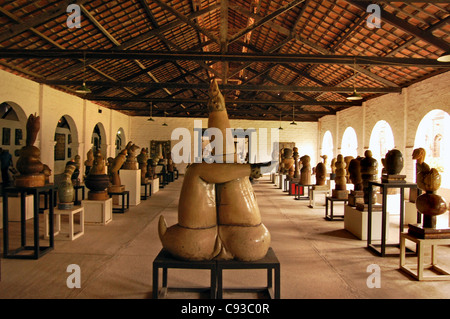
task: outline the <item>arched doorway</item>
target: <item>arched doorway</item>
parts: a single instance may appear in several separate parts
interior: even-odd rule
[[[25,146],[26,138],[26,129],[27,117],[25,113],[19,105],[10,101],[6,101],[0,104],[0,154],[2,165],[2,175],[1,182],[5,185],[12,183],[12,177],[13,173],[10,169],[16,166],[16,163],[19,157],[20,149]]]
[[[329,160],[331,160],[332,159],[334,155],[333,146],[333,142],[332,135],[330,131],[326,131],[323,137],[322,143],[322,147],[321,154],[323,155],[327,155]]]
[[[450,188],[450,164],[447,159],[450,154],[450,147],[448,146],[450,142],[450,134],[448,128],[450,125],[450,115],[446,112],[439,109],[435,109],[426,114],[420,122],[415,136],[414,149],[421,147],[426,150],[425,162],[431,167],[437,169],[441,175],[441,187],[446,188]]]
[[[125,134],[123,128],[119,128],[119,129],[116,134],[115,141],[115,156],[117,156],[126,145],[126,139]]]
[[[54,166],[53,171],[55,178],[55,183],[57,175],[63,174],[67,162],[75,157],[78,153],[78,148],[79,144],[78,139],[78,134],[74,120],[68,115],[63,115],[58,121],[55,130],[55,135],[54,139],[55,143],[54,150]]]
[[[94,127],[91,139],[92,147],[93,151],[95,152],[99,149],[104,159],[108,158],[107,157],[107,149],[106,132],[102,123],[98,122]]]
[[[351,127],[347,127],[344,132],[343,137],[342,135],[341,149],[341,153],[344,157],[347,156],[352,156],[356,158],[358,154],[358,150],[357,152],[358,147],[357,136],[355,130]]]
[[[383,166],[380,159],[384,158],[387,152],[395,147],[394,138],[392,130],[389,124],[383,120],[379,120],[375,125],[373,129],[370,137],[369,148],[371,150],[373,158],[375,158],[378,162],[378,167],[380,168],[378,171],[380,177],[381,175],[381,169]]]

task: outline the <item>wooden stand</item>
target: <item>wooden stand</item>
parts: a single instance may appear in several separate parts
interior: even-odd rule
[[[55,209],[54,212],[56,219],[54,235],[56,239],[69,240],[73,241],[83,235],[84,235],[84,207],[76,207],[69,210],[65,210]],[[69,229],[68,233],[61,232],[61,215],[68,215],[69,219]],[[44,237],[47,238],[49,237],[49,211],[45,209],[44,214],[45,221],[44,226],[45,228]],[[75,232],[75,226],[74,217],[77,213],[79,216],[79,226],[80,230]],[[59,237],[56,237],[58,235],[63,235]]]
[[[344,215],[334,215],[334,202],[343,202],[344,206],[346,205],[347,201],[347,199],[339,199],[328,196],[326,197],[325,214],[325,219],[330,221],[337,220],[342,220],[344,219]],[[328,209],[330,206],[330,214],[328,214]]]
[[[82,206],[84,207],[85,217],[85,223],[90,224],[105,225],[112,221],[112,199],[108,198],[107,200],[93,201],[95,200],[82,200]]]
[[[401,233],[400,238],[400,269],[414,278],[419,281],[444,280],[450,280],[450,273],[446,270],[437,265],[437,256],[436,254],[438,245],[450,245],[450,238],[422,239],[407,233]],[[410,266],[406,265],[406,240],[409,240],[417,244],[417,266],[415,270]],[[424,250],[426,246],[431,246],[431,264],[426,267],[424,265]],[[426,269],[430,269],[434,275],[425,275],[424,273]]]

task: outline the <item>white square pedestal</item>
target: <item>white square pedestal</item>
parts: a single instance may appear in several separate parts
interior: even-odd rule
[[[315,208],[317,200],[319,197],[319,195],[322,195],[323,201],[321,201],[321,205],[324,206],[325,206],[325,201],[327,196],[330,196],[331,190],[329,189],[311,189],[310,203],[308,207]]]
[[[286,175],[282,174],[280,174],[279,177],[278,181],[278,185],[277,185],[279,189],[283,189],[284,181],[286,179]]]
[[[82,200],[82,207],[84,207],[84,218],[85,224],[94,224],[105,225],[112,221],[112,198],[105,200]]]
[[[152,186],[152,194],[153,194],[159,191],[159,178],[155,178],[157,179],[153,179],[151,182]]]
[[[56,219],[54,230],[55,239],[70,240],[72,241],[78,238],[84,234],[84,207],[75,205],[73,209],[62,210],[58,209],[54,209],[54,215]],[[61,215],[68,215],[69,219],[69,229],[68,233],[61,232]],[[44,211],[45,222],[44,223],[45,227],[44,235],[45,239],[49,237],[49,211],[48,209]],[[79,231],[75,231],[74,214],[79,214],[80,218],[79,223]],[[57,235],[61,235],[57,237]]]
[[[368,220],[368,211],[360,211],[356,209],[357,208],[345,204],[344,217],[344,228],[358,238],[362,240],[367,240]],[[382,211],[372,211],[372,216],[371,239],[374,240],[381,240]],[[386,232],[386,237],[388,237],[389,231],[389,212],[386,212],[386,221],[387,225]]]
[[[20,216],[21,212],[21,203],[20,205],[21,200],[20,196],[16,197],[8,197],[8,211],[9,209],[8,215],[9,221],[19,221],[21,220]],[[32,219],[33,217],[34,210],[33,195],[26,195],[25,198],[25,220]]]
[[[119,172],[122,185],[125,185],[125,190],[129,191],[129,204],[133,206],[139,205],[141,201],[141,169],[135,170],[127,170],[121,169]]]
[[[404,203],[404,209],[405,213],[404,220],[404,225],[413,224],[417,224],[417,211],[416,204],[409,201],[410,200],[405,200]]]

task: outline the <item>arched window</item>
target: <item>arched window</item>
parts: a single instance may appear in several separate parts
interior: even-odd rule
[[[437,169],[441,175],[441,187],[446,188],[450,188],[450,164],[447,160],[450,154],[450,147],[447,146],[450,142],[450,134],[446,128],[450,127],[450,115],[443,110],[435,109],[425,115],[419,124],[415,137],[414,148],[423,147],[426,152],[425,162],[431,167]]]
[[[381,169],[383,166],[380,159],[384,158],[387,152],[395,147],[393,133],[391,128],[389,124],[383,120],[379,120],[375,125],[373,129],[370,137],[369,148],[372,152],[372,156],[380,163],[378,165],[379,169],[379,175],[381,175]]]
[[[341,146],[341,153],[344,157],[347,156],[353,156],[355,159],[357,156],[357,150],[358,146],[357,137],[355,130],[351,127],[347,127],[344,132],[342,139]]]
[[[322,152],[321,150],[322,155],[327,155],[328,159],[329,163],[330,162],[334,155],[333,148],[333,142],[332,135],[330,131],[326,131],[323,137],[322,144]]]

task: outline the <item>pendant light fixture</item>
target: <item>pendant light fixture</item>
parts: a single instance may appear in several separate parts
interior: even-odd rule
[[[355,84],[353,84],[353,89],[354,89],[352,94],[347,97],[347,100],[354,101],[362,100],[364,98],[359,94],[357,92],[355,86]],[[356,58],[354,61],[354,79],[356,75]]]
[[[289,124],[292,125],[297,125],[297,123],[295,121],[295,115],[294,114],[295,108],[293,104],[293,121]]]
[[[91,93],[91,90],[86,86],[85,81],[86,68],[85,61],[86,63],[85,51],[83,54],[83,82],[82,86],[76,89],[76,93],[84,94],[88,94]]]
[[[150,119],[149,117],[148,121],[152,121],[153,123],[154,119],[152,117],[152,110],[153,104],[154,103],[150,102]]]
[[[280,130],[284,130],[283,129],[281,125],[281,111],[280,113],[280,125],[278,129]]]
[[[448,51],[442,55],[436,59],[438,60],[436,61],[443,62],[450,62],[450,51]]]

